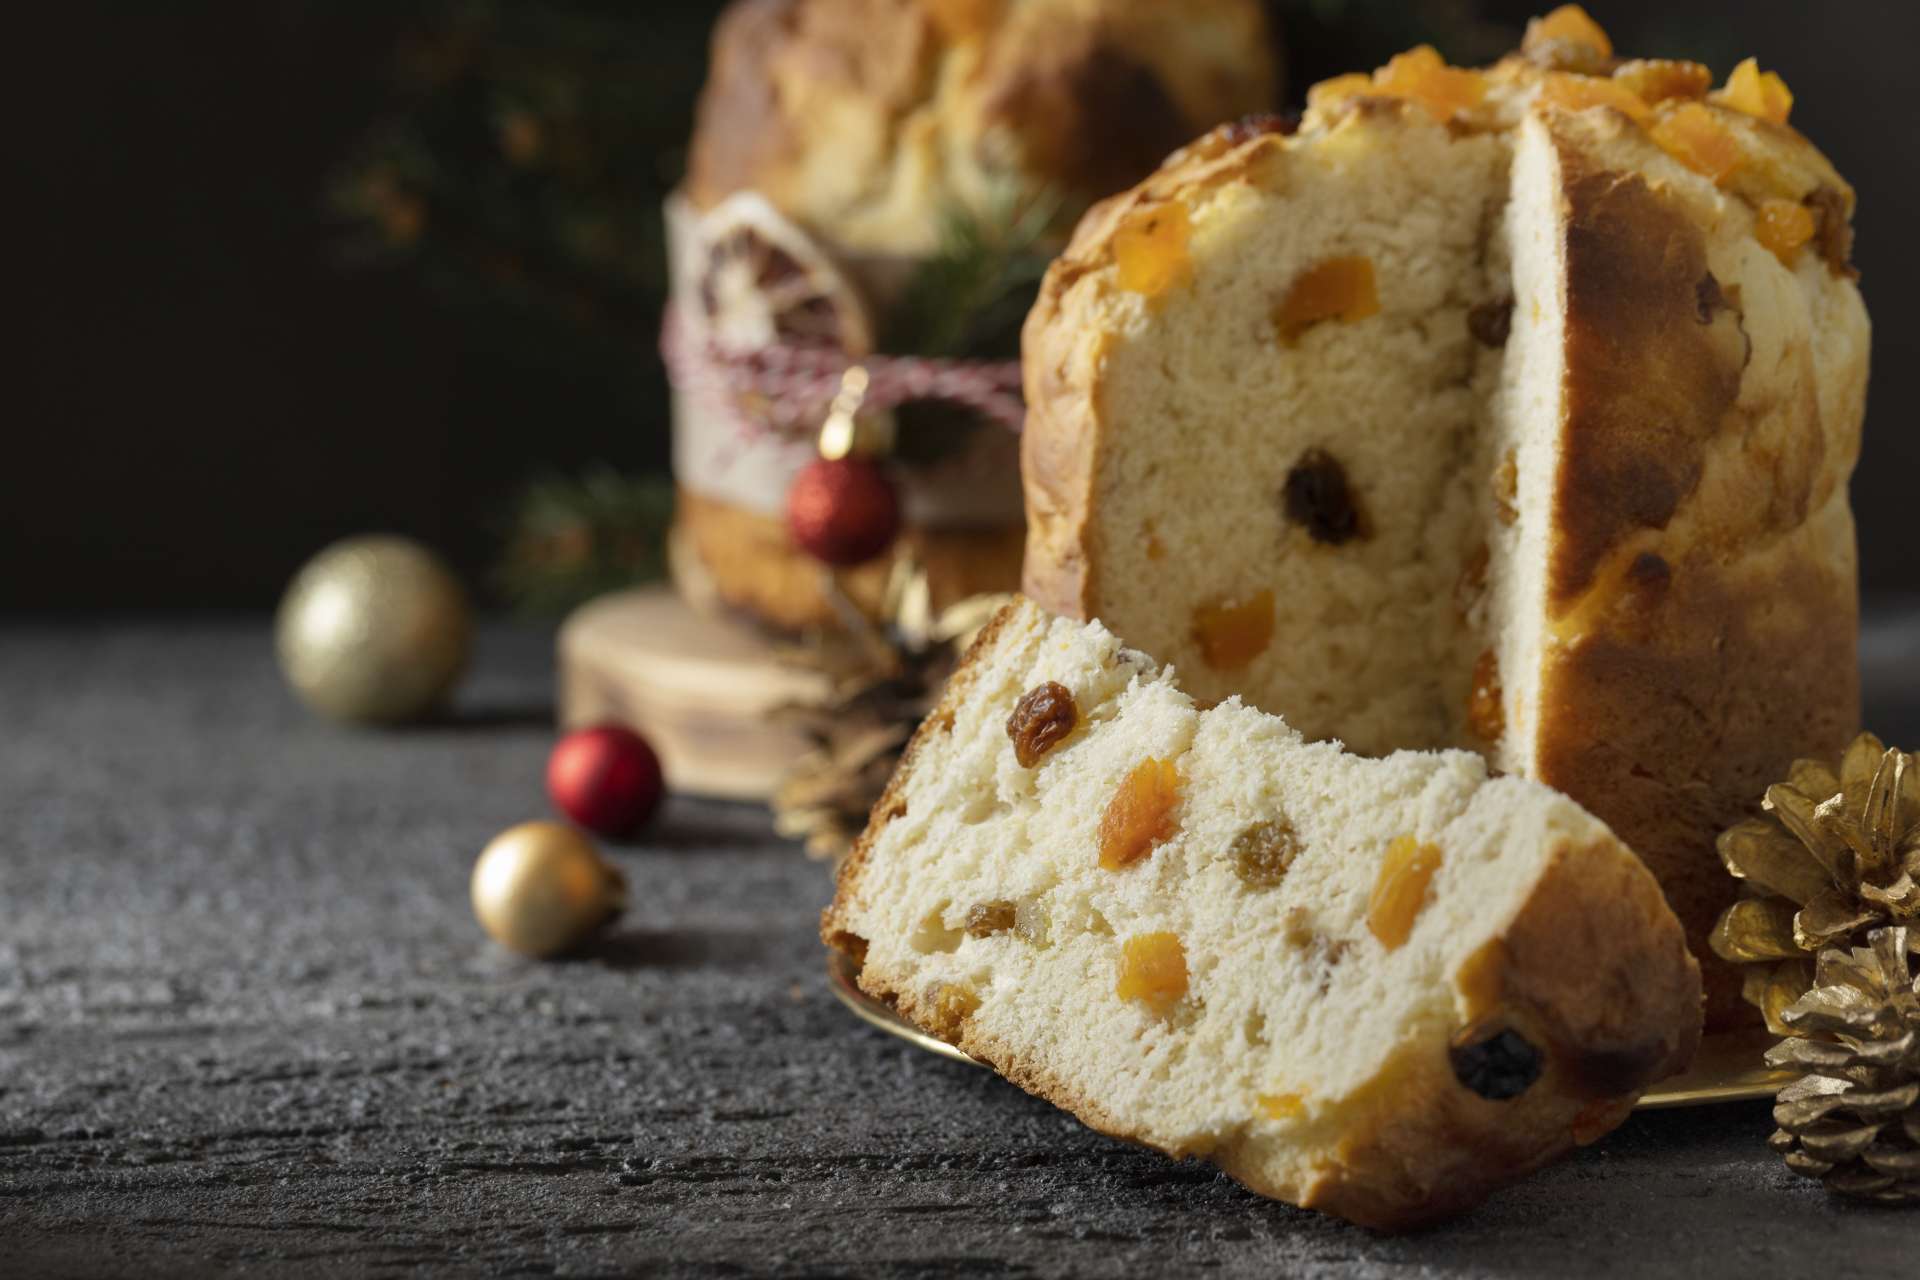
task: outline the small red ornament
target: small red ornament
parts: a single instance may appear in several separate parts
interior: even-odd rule
[[[622,726],[607,724],[576,730],[563,736],[552,749],[547,768],[547,790],[554,806],[579,825],[602,836],[617,838],[631,835],[654,813],[663,795],[663,776],[657,755],[641,736]]]
[[[787,498],[788,528],[794,542],[818,560],[838,568],[860,564],[874,558],[890,546],[900,529],[899,503],[892,483],[882,466],[865,457],[852,455],[839,458],[817,458],[794,477]]]

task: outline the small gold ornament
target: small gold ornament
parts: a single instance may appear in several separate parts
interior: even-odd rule
[[[1775,1035],[1794,1034],[1781,1015],[1815,983],[1813,957],[1827,946],[1861,940],[1872,927],[1920,922],[1920,771],[1913,756],[1887,747],[1873,734],[1862,734],[1844,753],[1837,773],[1822,761],[1797,760],[1785,782],[1768,787],[1763,807],[1769,815],[1741,822],[1720,835],[1717,847],[1729,871],[1744,883],[1744,895],[1723,913],[1710,938],[1716,954],[1746,967],[1745,997],[1761,1009]]]
[[[488,934],[506,948],[535,958],[555,955],[574,947],[620,914],[626,906],[626,878],[577,829],[552,821],[532,821],[509,828],[489,842],[474,866],[470,888],[475,915]]]
[[[1832,947],[1819,952],[1813,988],[1780,1012],[1792,1034],[1767,1053],[1768,1065],[1800,1069],[1802,1077],[1779,1092],[1774,1114],[1779,1127],[1769,1144],[1795,1173],[1819,1180],[1836,1193],[1882,1203],[1920,1205],[1920,977],[1910,973],[1908,954],[1913,941],[1907,928],[1874,929],[1865,948]]]
[[[473,624],[465,592],[440,559],[421,545],[395,536],[365,536],[338,541],[315,556],[297,574],[280,603],[276,625],[277,652],[284,676],[297,695],[313,710],[332,719],[360,723],[398,723],[415,718],[442,703],[467,665]]]

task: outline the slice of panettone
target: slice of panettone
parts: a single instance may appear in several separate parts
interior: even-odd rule
[[[1204,712],[1160,669],[1098,625],[1054,619],[1022,599],[989,624],[917,736],[842,873],[822,936],[859,962],[862,989],[1098,1129],[1179,1155],[1206,1156],[1255,1191],[1381,1228],[1403,1228],[1453,1212],[1617,1124],[1646,1085],[1685,1066],[1700,1036],[1700,973],[1653,877],[1602,823],[1556,792],[1518,778],[1491,778],[1479,757],[1463,752],[1403,752],[1373,761],[1303,739],[1278,718],[1229,701]]]

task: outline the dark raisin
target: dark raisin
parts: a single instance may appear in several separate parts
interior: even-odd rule
[[[1017,907],[1013,901],[1003,899],[977,903],[967,911],[964,922],[964,930],[968,936],[978,939],[987,937],[1013,929],[1016,923]]]
[[[1655,595],[1665,590],[1671,580],[1671,567],[1663,557],[1653,552],[1642,552],[1629,565],[1628,578],[1635,587],[1646,594]]]
[[[1006,722],[1006,731],[1014,746],[1018,763],[1024,768],[1032,768],[1045,755],[1072,733],[1078,722],[1078,710],[1070,691],[1058,683],[1050,681],[1037,686],[1022,696]]]
[[[1231,145],[1239,145],[1261,135],[1277,133],[1283,136],[1290,136],[1297,131],[1301,118],[1297,112],[1281,113],[1259,113],[1247,115],[1225,127],[1225,138]]]
[[[1511,316],[1514,303],[1512,297],[1480,303],[1474,306],[1467,312],[1467,325],[1472,336],[1484,346],[1497,349],[1505,346],[1510,334]]]
[[[1859,273],[1852,265],[1853,231],[1848,215],[1845,199],[1837,188],[1827,185],[1815,190],[1804,202],[1814,211],[1817,220],[1816,243],[1818,251],[1833,272],[1848,278],[1858,278]]]
[[[1299,841],[1291,825],[1282,819],[1262,821],[1249,825],[1236,836],[1230,848],[1235,858],[1235,870],[1241,881],[1251,889],[1271,889],[1279,884],[1300,852]]]
[[[1315,541],[1329,545],[1340,545],[1364,534],[1362,517],[1352,496],[1344,467],[1323,449],[1313,448],[1303,454],[1286,476],[1283,493],[1283,505],[1286,518],[1303,528]]]
[[[1488,1100],[1504,1101],[1520,1096],[1539,1079],[1543,1069],[1542,1055],[1523,1037],[1511,1029],[1502,1029],[1490,1035],[1481,1035],[1471,1028],[1463,1040],[1458,1038],[1449,1050],[1450,1063],[1455,1076],[1465,1088]]]
[[[1717,313],[1728,308],[1730,304],[1716,277],[1709,271],[1696,283],[1696,298],[1697,318],[1701,324],[1710,324]]]

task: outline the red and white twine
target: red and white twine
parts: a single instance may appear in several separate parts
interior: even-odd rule
[[[672,385],[731,419],[745,432],[806,433],[816,431],[847,370],[856,363],[866,369],[870,380],[862,405],[864,410],[888,410],[913,401],[942,401],[961,406],[1016,432],[1022,428],[1025,414],[1019,362],[880,355],[853,358],[839,347],[777,342],[749,350],[732,350],[713,342],[696,342],[671,304],[662,318],[660,349]]]

